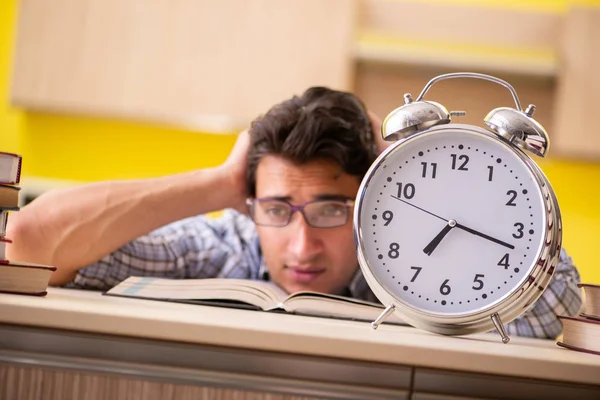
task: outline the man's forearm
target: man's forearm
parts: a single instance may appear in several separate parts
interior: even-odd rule
[[[46,193],[19,211],[10,215],[6,235],[14,241],[6,250],[9,259],[53,265],[59,269],[52,275],[51,284],[63,284],[72,279],[78,269],[96,261],[134,239],[168,223],[187,217],[225,208],[235,206],[239,195],[227,182],[226,171],[221,168],[202,170],[161,178],[143,180],[102,182]]]

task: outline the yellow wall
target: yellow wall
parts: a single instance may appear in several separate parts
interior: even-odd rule
[[[15,0],[9,0],[0,2],[0,103],[0,145],[2,150],[15,152],[19,150],[19,125],[22,114],[9,108],[7,100],[9,85],[9,67],[13,44],[14,15],[15,11]]]
[[[421,1],[426,1],[432,3],[446,3],[464,5],[475,5],[479,7],[486,6],[493,8],[512,9],[527,11],[558,13],[566,12],[570,6],[574,5],[583,6],[595,6],[600,5],[600,0],[418,0]]]
[[[215,165],[224,160],[235,139],[235,135],[211,135],[138,123],[55,115],[18,111],[11,108],[8,103],[9,78],[17,0],[1,0],[0,5],[0,117],[0,150],[22,153],[24,160],[24,176],[35,176],[88,181],[117,178],[149,177]],[[556,190],[561,206],[565,236],[564,244],[574,258],[579,267],[584,280],[600,284],[600,269],[596,265],[596,240],[600,231],[600,211],[597,206],[600,195],[600,164],[552,159],[543,162],[542,166]],[[540,7],[559,13],[569,1],[534,1],[518,2],[487,0],[492,5]],[[579,3],[598,3],[598,1],[579,1]]]

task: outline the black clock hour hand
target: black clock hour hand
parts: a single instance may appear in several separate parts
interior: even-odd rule
[[[437,215],[420,207],[406,201],[398,197],[392,195],[391,197],[402,202],[406,204],[422,211],[439,219],[446,221],[448,221],[448,220]]]
[[[512,249],[516,248],[514,246],[505,242],[485,234],[465,226],[458,223],[457,222],[456,227],[461,229],[472,234],[476,235],[506,247],[512,250]]]
[[[423,250],[423,252],[430,256],[442,240],[450,231],[450,230],[456,226],[456,221],[450,220],[438,234],[434,238]]]

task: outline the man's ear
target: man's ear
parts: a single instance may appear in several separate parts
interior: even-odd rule
[[[394,142],[390,142],[384,141],[381,132],[382,126],[382,122],[380,118],[376,114],[371,111],[367,111],[372,127],[374,138],[376,145],[378,153],[380,153]]]

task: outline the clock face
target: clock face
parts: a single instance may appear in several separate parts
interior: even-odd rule
[[[363,185],[356,213],[359,243],[365,260],[361,260],[361,268],[368,268],[381,286],[403,304],[426,313],[454,315],[474,314],[495,305],[518,288],[528,277],[542,249],[546,223],[542,193],[534,175],[524,161],[504,142],[473,130],[447,126],[408,139],[389,150],[372,169]]]

